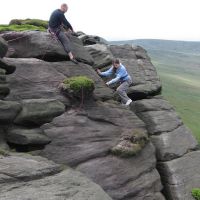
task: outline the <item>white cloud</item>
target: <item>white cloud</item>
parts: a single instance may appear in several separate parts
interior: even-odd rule
[[[71,22],[75,30],[80,30],[89,34],[95,34],[110,40],[123,39],[152,38],[187,40],[200,40],[200,28],[199,24],[200,14],[199,10],[200,4],[200,0],[125,0],[121,1],[117,0],[103,0],[99,1],[95,0],[68,0],[65,2],[69,4],[69,9],[66,15],[67,19]],[[1,14],[0,23],[7,23],[14,18],[38,18],[48,20],[50,14],[54,9],[58,8],[63,1],[59,0],[20,0],[16,1],[12,0],[6,0],[1,3],[0,12]]]

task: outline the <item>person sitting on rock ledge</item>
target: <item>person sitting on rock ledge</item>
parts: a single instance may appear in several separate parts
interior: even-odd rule
[[[119,82],[120,82],[120,86],[116,89],[118,95],[120,96],[122,104],[127,105],[125,106],[131,105],[129,104],[133,101],[127,96],[127,91],[129,87],[132,83],[132,80],[125,67],[121,64],[119,59],[116,59],[112,61],[113,66],[111,68],[104,72],[102,72],[98,69],[97,68],[97,73],[101,76],[107,77],[113,75],[111,74],[115,74],[117,76],[105,84],[108,86],[114,83]]]
[[[54,11],[52,13],[49,20],[49,29],[48,27],[49,32],[55,35],[61,43],[63,45],[64,49],[67,53],[71,61],[75,63],[76,64],[78,64],[77,60],[74,57],[72,53],[71,48],[69,37],[69,35],[67,36],[64,31],[62,31],[63,28],[66,29],[68,34],[74,33],[73,27],[72,26],[67,20],[65,17],[64,13],[67,12],[68,8],[67,4],[62,4],[60,8],[61,9],[57,9]]]

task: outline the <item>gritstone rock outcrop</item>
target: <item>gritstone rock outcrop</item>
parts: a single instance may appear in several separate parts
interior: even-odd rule
[[[7,53],[7,57],[0,60],[1,75],[0,90],[1,101],[0,108],[0,146],[3,150],[0,160],[0,168],[2,180],[0,198],[5,200],[21,195],[18,199],[26,199],[31,191],[35,194],[30,199],[48,199],[105,200],[109,199],[118,200],[167,200],[192,200],[191,189],[200,185],[199,168],[200,153],[197,149],[197,143],[190,131],[184,124],[171,105],[161,96],[161,84],[160,79],[147,53],[142,47],[126,45],[119,46],[109,45],[100,37],[88,35],[79,32],[77,37],[71,36],[73,51],[79,61],[78,66],[68,60],[60,44],[47,33],[35,31],[9,32],[1,35],[8,43],[8,48],[13,50]],[[129,89],[128,94],[134,101],[129,108],[122,107],[115,97],[115,91],[107,87],[95,71],[96,68],[108,69],[114,57],[120,58],[121,62],[126,66],[129,73],[133,79],[133,84]],[[63,80],[74,76],[86,76],[94,81],[95,89],[91,98],[86,101],[82,96],[82,103],[78,100],[62,94],[58,87]],[[14,148],[18,151],[26,151],[38,156],[31,156],[26,154],[12,153],[8,156],[10,148]],[[30,168],[32,161],[38,166]],[[20,172],[21,163],[26,163]],[[1,56],[6,54],[2,51]],[[117,149],[117,153],[112,152]],[[65,168],[67,166],[74,169]],[[29,182],[21,182],[25,180]]]

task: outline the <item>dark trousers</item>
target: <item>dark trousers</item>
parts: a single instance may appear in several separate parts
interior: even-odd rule
[[[70,36],[66,36],[68,35],[64,33],[66,32],[60,31],[57,36],[63,47],[66,53],[67,51],[67,53],[71,52],[71,45],[70,42],[71,44],[69,37]]]
[[[48,30],[50,31],[50,33],[55,35],[62,45],[64,49],[67,54],[70,52],[71,52],[71,43],[69,38],[70,36],[59,28],[50,28],[50,26]]]

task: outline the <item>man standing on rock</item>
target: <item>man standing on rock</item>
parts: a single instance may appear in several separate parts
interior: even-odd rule
[[[56,9],[51,15],[49,21],[49,29],[50,33],[54,34],[56,36],[63,46],[65,51],[66,51],[71,61],[75,63],[76,64],[78,63],[76,59],[74,57],[71,50],[71,47],[69,38],[62,29],[64,29],[63,28],[67,30],[69,34],[73,33],[74,32],[73,28],[70,23],[69,23],[65,17],[64,13],[66,13],[68,9],[68,8],[67,4],[62,4],[60,8],[61,9]]]
[[[127,105],[125,106],[131,105],[129,104],[133,101],[127,96],[127,91],[129,87],[132,83],[132,80],[125,67],[121,64],[119,59],[115,59],[114,61],[113,59],[113,65],[111,68],[104,72],[102,72],[98,69],[97,68],[97,73],[101,76],[107,77],[113,75],[111,74],[115,74],[117,76],[105,84],[108,86],[114,83],[119,82],[120,82],[120,86],[116,89],[118,95],[120,96],[122,104]]]

